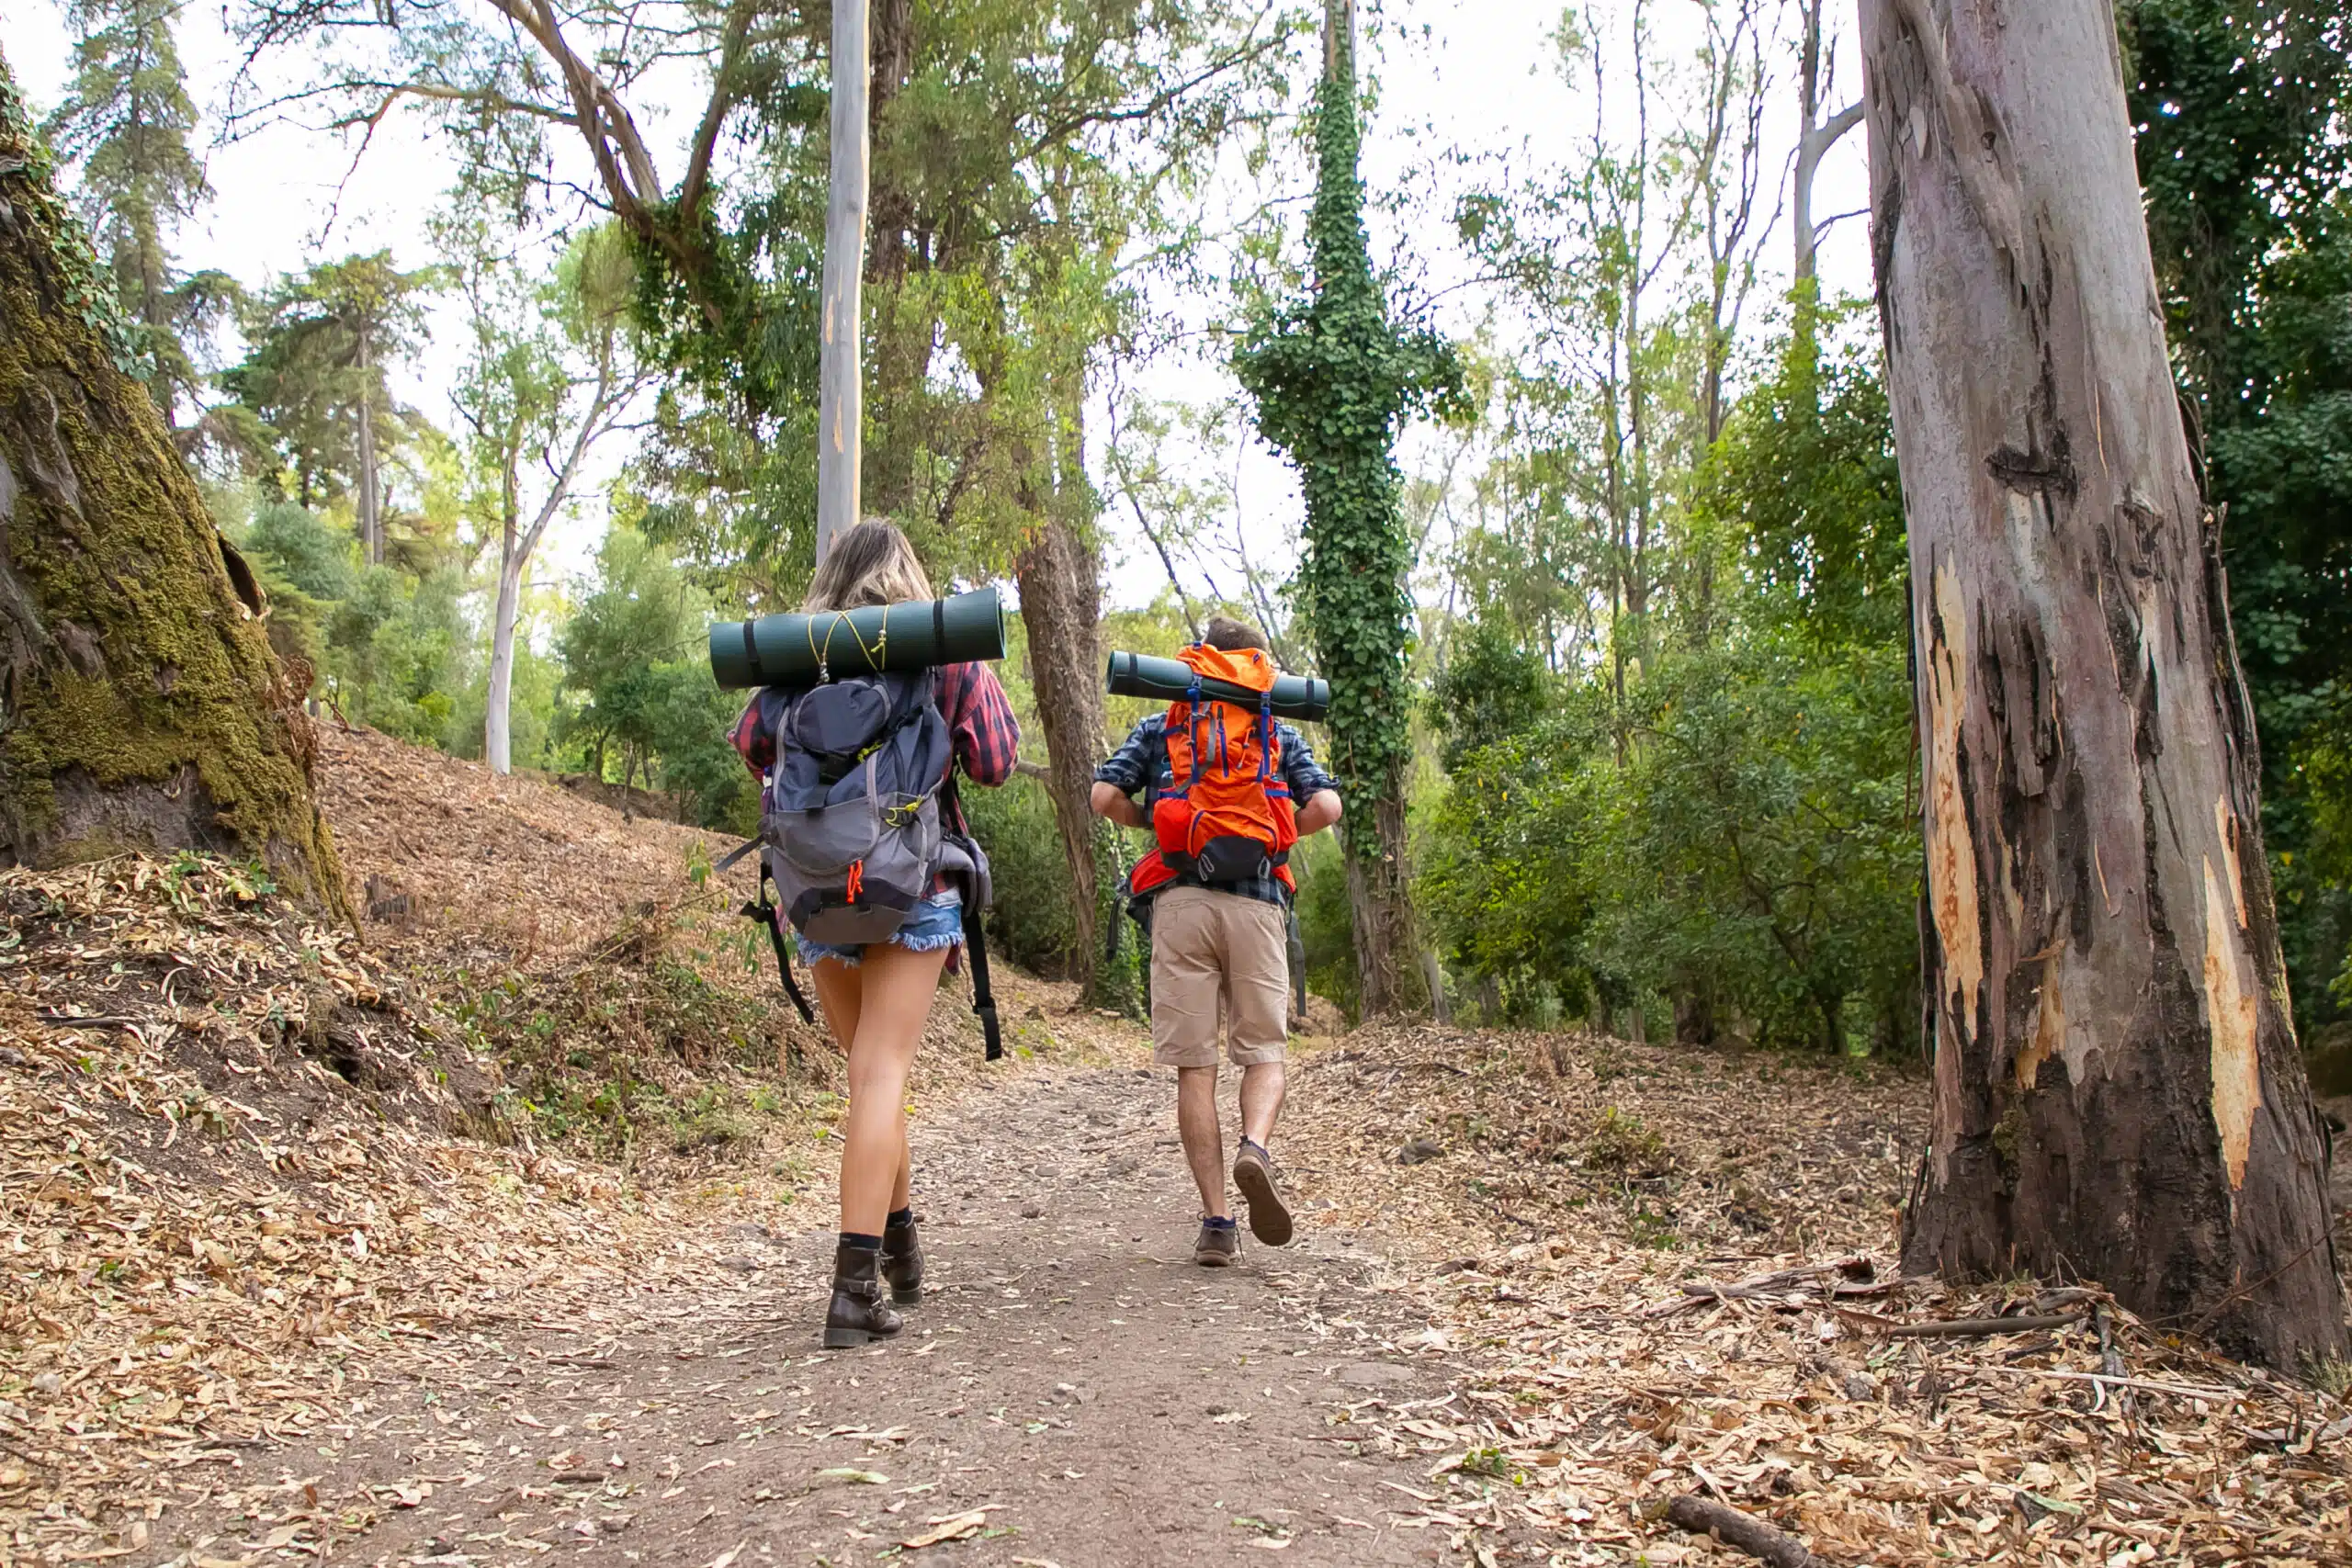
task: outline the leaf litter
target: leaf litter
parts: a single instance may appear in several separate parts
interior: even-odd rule
[[[1468,1556],[1530,1551],[1555,1564],[1754,1561],[1663,1519],[1675,1499],[1693,1496],[1777,1528],[1830,1563],[2352,1563],[2352,1409],[2342,1396],[2221,1359],[2186,1337],[2142,1323],[2099,1291],[2018,1281],[1961,1290],[1902,1275],[1890,1252],[1927,1109],[1927,1087],[1910,1072],[1569,1036],[1488,1033],[1409,1023],[1369,1026],[1303,1056],[1282,1156],[1315,1222],[1384,1230],[1424,1259],[1389,1282],[1420,1307],[1430,1328],[1386,1348],[1446,1364],[1457,1382],[1445,1400],[1351,1406],[1331,1424],[1363,1452],[1427,1460],[1432,1486],[1419,1516]]]

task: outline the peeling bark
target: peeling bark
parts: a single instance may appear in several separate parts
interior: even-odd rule
[[[1905,1265],[1969,1276],[2018,1269],[2097,1278],[2154,1324],[2212,1335],[2231,1351],[2283,1367],[2346,1350],[2345,1309],[2328,1235],[2324,1146],[2293,1032],[2258,822],[2256,740],[2240,682],[2219,566],[2179,420],[2150,262],[2109,6],[2086,0],[2024,7],[1984,0],[1864,0],[1862,24],[1877,272],[1891,399],[1910,525],[1928,881],[1924,978],[1935,1061],[1935,1123],[1918,1199],[1905,1216]]]
[[[1100,948],[1098,870],[1095,855],[1095,820],[1089,807],[1093,768],[1102,747],[1104,714],[1100,636],[1101,596],[1098,558],[1091,545],[1066,521],[1048,520],[1016,560],[1016,579],[1028,643],[1032,682],[1047,750],[1047,784],[1068,864],[1074,921],[1070,975],[1091,993]]]
[[[349,910],[332,840],[312,793],[313,734],[266,641],[255,588],[241,597],[234,557],[219,537],[147,389],[119,372],[97,325],[100,280],[84,238],[58,198],[4,62],[0,62],[0,863],[59,863],[140,848],[221,850],[258,855],[283,882],[344,916]]]

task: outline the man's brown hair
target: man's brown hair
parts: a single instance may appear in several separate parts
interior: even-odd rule
[[[1252,649],[1272,652],[1269,640],[1260,629],[1244,621],[1220,615],[1213,616],[1208,622],[1203,640],[1210,648],[1227,652]]]

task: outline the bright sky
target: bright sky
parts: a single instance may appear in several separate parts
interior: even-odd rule
[[[1452,150],[1502,156],[1522,170],[1562,160],[1590,115],[1561,80],[1551,39],[1562,9],[1545,0],[1389,0],[1366,62],[1379,82],[1378,115],[1367,129],[1363,170],[1372,189],[1417,191],[1408,233],[1376,220],[1375,248],[1386,256],[1409,249],[1439,288],[1468,274],[1445,219],[1451,194],[1470,183],[1443,155]],[[451,175],[450,153],[413,114],[388,120],[356,173],[343,139],[282,125],[207,152],[215,204],[177,239],[183,266],[222,268],[252,285],[319,258],[388,246],[404,268],[434,260],[424,225]],[[11,0],[0,20],[0,48],[40,113],[58,102],[69,77],[71,38],[56,0]],[[198,108],[216,126],[237,59],[224,25],[225,7],[190,6],[183,14],[179,43]],[[1240,465],[1241,520],[1252,538],[1274,546],[1299,513],[1295,486],[1281,463],[1261,452]],[[448,390],[463,335],[455,300],[445,300],[422,362],[403,368],[399,395],[449,428]],[[1108,516],[1116,558],[1108,585],[1116,604],[1148,602],[1166,581],[1158,561],[1124,510]],[[1815,211],[1826,217],[1867,205],[1863,139],[1858,130],[1835,151],[1816,185]],[[1861,222],[1849,220],[1832,231],[1821,256],[1828,288],[1867,292],[1870,274]],[[603,527],[601,508],[590,508],[548,541],[538,576],[576,574],[590,558]],[[1200,399],[1226,391],[1197,365],[1147,367],[1131,379],[1152,395]],[[697,101],[631,106],[656,147],[675,146],[698,102],[699,85],[681,84]],[[1769,138],[1770,167],[1781,170],[1794,129],[1793,61],[1782,60]],[[1692,38],[1700,0],[1649,0],[1652,27],[1671,51]],[[1445,297],[1449,330],[1474,330],[1482,306],[1479,290],[1464,289]],[[1790,246],[1784,224],[1767,247],[1768,292],[1784,288]],[[1838,39],[1838,96],[1850,96],[1860,85],[1849,35]],[[1600,16],[1623,15],[1634,0],[1591,0]],[[1408,441],[1407,468],[1429,457],[1428,443]],[[598,467],[608,473],[623,455],[616,443]],[[1850,35],[1849,7],[1836,6],[1838,28]]]

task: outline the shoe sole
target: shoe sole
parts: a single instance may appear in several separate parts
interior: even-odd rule
[[[1224,1268],[1232,1266],[1236,1260],[1234,1254],[1197,1249],[1194,1259],[1197,1265],[1206,1268]]]
[[[824,1330],[822,1343],[824,1348],[831,1349],[859,1348],[895,1338],[896,1335],[879,1335],[868,1330],[830,1327]]]
[[[1249,1205],[1251,1234],[1262,1244],[1276,1247],[1287,1245],[1295,1235],[1291,1213],[1276,1193],[1270,1171],[1258,1160],[1237,1162],[1232,1177]]]
[[[905,1306],[919,1304],[923,1298],[923,1288],[920,1284],[907,1287],[891,1287],[891,1299],[896,1305]]]

